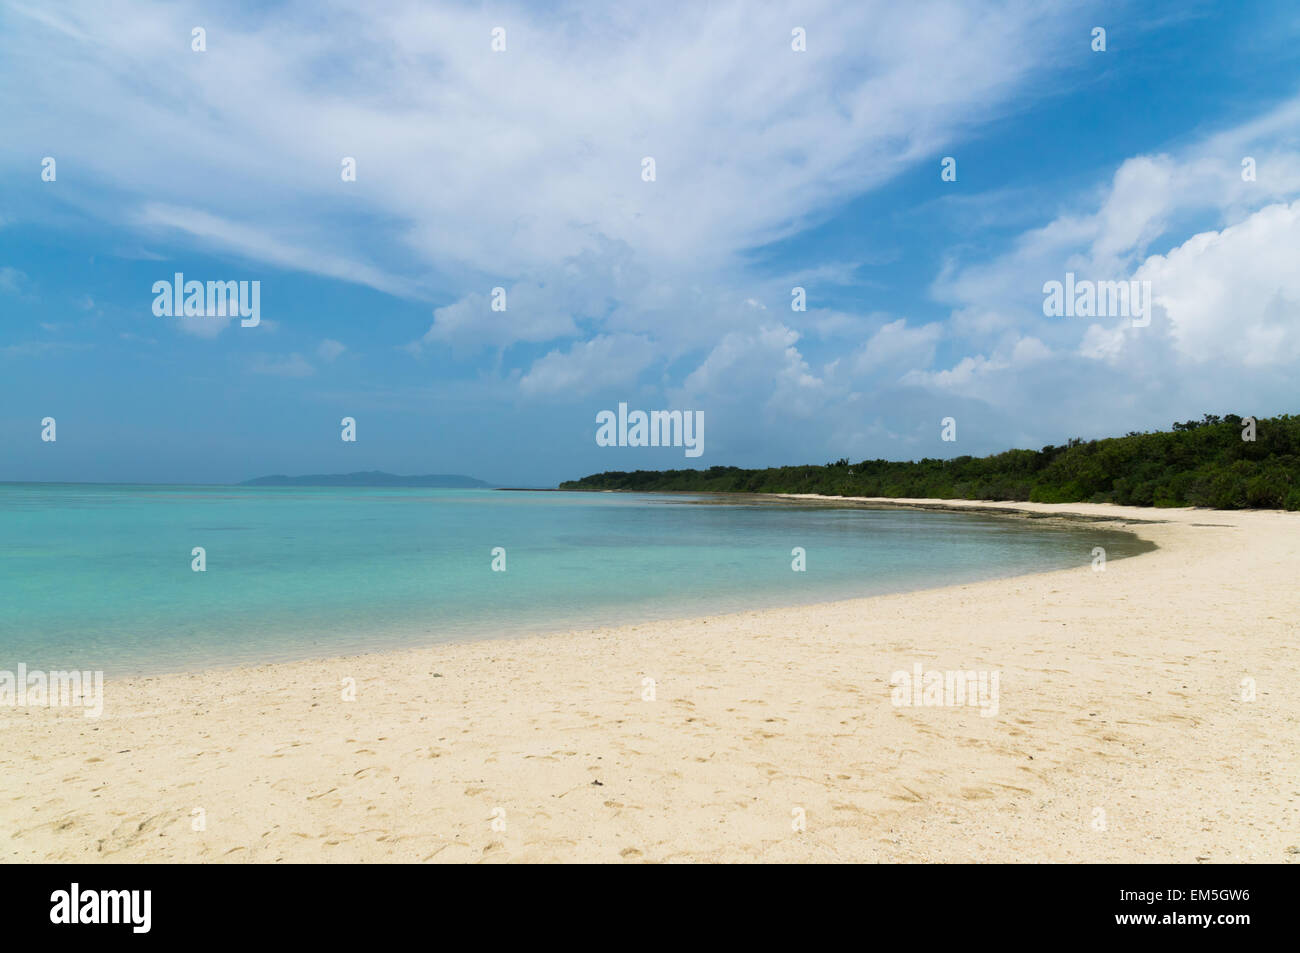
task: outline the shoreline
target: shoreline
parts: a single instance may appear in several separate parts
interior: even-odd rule
[[[1300,796],[1296,771],[1300,706],[1284,689],[1300,677],[1295,638],[1300,606],[1293,584],[1300,514],[1270,511],[1152,510],[1109,505],[786,497],[796,501],[945,508],[1115,522],[1159,548],[1093,572],[1088,566],[882,596],[584,631],[443,644],[368,654],[114,680],[98,721],[65,709],[0,709],[0,724],[13,739],[0,759],[0,861],[926,860],[1293,861]],[[891,703],[890,674],[913,667],[1001,672],[1001,711],[991,718],[970,707],[897,707]],[[1249,676],[1258,683],[1253,702],[1243,702],[1238,683]],[[791,830],[795,809],[805,811],[806,830]],[[355,680],[356,701],[344,701],[345,678]]]
[[[1041,504],[1024,501],[943,500],[904,498],[866,497],[837,497],[814,494],[769,494],[783,500],[798,500],[887,509],[891,508],[973,513],[1040,520],[1059,520],[1069,522],[1118,522],[1128,525],[1157,524],[1169,521],[1152,515],[1139,517],[1131,514],[1136,511],[1153,514],[1166,512],[1158,508],[1119,507],[1112,504]],[[1175,508],[1183,512],[1194,508]]]
[[[1128,524],[1162,523],[1170,521],[1154,515],[1167,512],[1286,512],[1269,510],[1218,511],[1191,507],[1164,508],[1148,507],[1125,507],[1112,504],[1071,503],[1067,504],[1043,504],[1026,501],[1004,501],[889,497],[833,496],[821,494],[770,493],[754,492],[721,493],[702,491],[567,490],[558,492],[604,493],[670,497],[678,496],[699,497],[703,499],[685,501],[686,504],[713,505],[798,504],[839,508],[927,510],[1064,522],[1118,522]],[[1128,515],[1139,512],[1150,516]]]
[[[623,618],[587,622],[541,621],[514,621],[492,633],[474,632],[448,636],[410,623],[385,629],[384,636],[352,651],[295,647],[213,658],[192,656],[186,660],[135,662],[104,670],[105,684],[126,680],[260,668],[297,662],[357,659],[449,645],[548,637],[556,635],[610,631],[634,626],[721,619],[751,610],[721,607],[706,612],[693,607],[663,614],[625,613]],[[959,512],[1005,520],[1030,517],[1038,524],[1080,530],[1079,523],[1120,523],[1101,527],[1112,532],[1125,532],[1126,523],[1160,522],[1152,520],[1132,520],[1118,515],[1088,516],[1065,513],[1034,513],[1001,507],[997,504],[948,505],[950,501],[899,501],[893,498],[839,497],[790,494],[705,494],[672,492],[635,494],[669,497],[661,502],[688,506],[763,506],[792,509],[830,508],[883,510],[900,509]],[[758,610],[809,608],[857,599],[929,591],[953,584],[928,581],[918,587],[859,595],[809,595],[795,601],[754,606]],[[1130,558],[1158,547],[1129,531],[1139,550],[1111,558]],[[1030,572],[1007,570],[1008,574],[970,580],[975,582],[1014,578],[1053,570],[1037,569]],[[691,499],[670,499],[677,494]],[[628,491],[580,491],[619,493]],[[54,664],[38,667],[54,669]]]

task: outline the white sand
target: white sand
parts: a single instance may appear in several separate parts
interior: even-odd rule
[[[0,708],[0,859],[7,861],[644,861],[1297,861],[1300,844],[1300,595],[1300,514],[1009,504],[1005,508],[1168,521],[1129,527],[1161,548],[1093,572],[1084,553],[1078,569],[893,596],[580,633],[461,644],[366,656],[107,682],[105,715],[93,721],[70,709]],[[1000,672],[999,714],[983,718],[974,707],[894,707],[888,680],[919,661],[927,668]],[[656,679],[657,700],[642,701],[643,677]],[[356,701],[342,701],[343,678],[356,679]],[[1255,679],[1255,700],[1242,700],[1244,678]],[[796,808],[806,813],[806,831],[791,829]],[[194,809],[202,809],[206,830],[193,830]],[[493,829],[494,809],[504,811],[504,830]]]

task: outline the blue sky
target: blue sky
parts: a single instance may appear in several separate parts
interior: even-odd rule
[[[543,485],[601,470],[979,454],[1158,427],[1207,412],[1264,415],[1297,411],[1300,322],[1300,10],[1290,3],[885,3],[391,4],[378,12],[348,4],[0,3],[0,480],[230,482],[265,474],[364,470],[465,473],[503,484]],[[623,400],[633,408],[703,410],[707,423],[704,456],[687,460],[681,449],[597,447],[595,414]],[[154,315],[152,285],[180,271],[189,279],[261,281],[261,325]],[[1095,281],[1151,281],[1152,321],[1044,317],[1042,285],[1072,272]],[[357,442],[339,440],[341,417],[357,419]],[[957,442],[940,441],[941,418],[957,419]],[[808,310],[791,311],[791,287],[806,288]],[[943,157],[957,159],[957,181],[940,181]],[[488,307],[493,287],[507,289],[507,311]],[[40,441],[45,416],[57,419],[57,442]],[[356,158],[357,181],[341,181],[342,158]],[[806,30],[807,51],[791,50],[793,28]],[[506,50],[491,50],[492,28],[505,28]],[[644,156],[656,159],[656,181],[642,181]],[[41,181],[44,157],[56,159],[56,180]],[[1106,29],[1106,51],[1093,51],[1092,28]],[[190,48],[193,28],[206,30],[206,51]]]

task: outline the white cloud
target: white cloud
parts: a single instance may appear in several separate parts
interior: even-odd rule
[[[1140,280],[1151,280],[1155,301],[1164,311],[1175,350],[1181,358],[1198,363],[1213,361],[1239,364],[1246,368],[1272,364],[1291,364],[1300,359],[1300,202],[1270,205],[1224,230],[1199,233],[1166,254],[1149,257],[1134,274]],[[1125,341],[1136,346],[1135,330]]]
[[[1022,367],[1049,359],[1052,355],[1052,351],[1040,339],[1033,337],[1025,337],[1017,340],[1012,348],[1011,363],[1012,367]]]
[[[759,407],[789,417],[805,417],[814,413],[824,404],[826,383],[812,371],[797,347],[799,334],[783,324],[765,325],[753,332],[730,332],[714,347],[700,365],[684,379],[678,400],[691,404],[707,403],[714,406],[730,405],[750,412]]]
[[[265,354],[255,354],[247,366],[251,373],[290,378],[301,378],[313,375],[316,370],[301,353],[295,352],[288,355],[279,357]]]
[[[856,373],[863,374],[885,370],[896,374],[922,367],[928,367],[933,359],[936,345],[942,333],[941,325],[934,323],[910,329],[904,319],[898,319],[882,326],[866,343],[854,357],[853,368]]]
[[[317,355],[322,361],[329,362],[333,362],[347,350],[345,346],[336,340],[330,339],[324,339],[318,346],[317,351]]]
[[[416,350],[428,345],[449,344],[459,354],[472,354],[484,348],[498,348],[521,342],[545,342],[559,338],[576,336],[580,331],[568,311],[569,304],[564,289],[532,283],[521,283],[502,288],[505,292],[506,311],[493,311],[491,290],[471,293],[448,305],[434,309],[434,323],[416,345]]]
[[[369,286],[397,296],[414,296],[416,286],[411,281],[390,275],[381,270],[320,249],[310,250],[302,244],[296,244],[272,238],[254,225],[243,225],[197,209],[148,203],[133,217],[136,224],[148,230],[169,229],[182,232],[202,245],[237,255],[248,260],[322,275]],[[229,276],[215,280],[231,280]]]
[[[4,265],[0,270],[0,292],[17,295],[26,283],[27,277],[25,273],[18,269]]]
[[[1254,120],[1196,141],[1178,151],[1132,157],[1120,164],[1104,189],[1073,200],[1071,209],[1019,236],[1005,254],[974,264],[949,263],[934,285],[935,296],[953,306],[946,330],[968,352],[943,369],[906,374],[906,383],[982,402],[1008,412],[1034,412],[1047,401],[1062,402],[1067,385],[1088,396],[1073,412],[1074,426],[1100,433],[1143,425],[1169,425],[1167,407],[1189,412],[1286,408],[1287,371],[1300,361],[1300,268],[1300,153],[1294,129],[1300,118],[1300,97]],[[1134,327],[1128,317],[1085,320],[1042,316],[1042,284],[1073,271],[1079,279],[1150,281],[1155,304],[1150,327]],[[1257,180],[1243,180],[1241,158],[1256,158]],[[1207,217],[1221,224],[1205,231]]]
[[[175,327],[184,332],[200,338],[211,340],[218,336],[228,327],[234,319],[229,316],[204,316],[156,317],[150,320],[162,322]]]
[[[798,10],[810,42],[806,53],[791,52],[789,11],[739,2],[667,8],[650,0],[568,16],[518,3],[485,11],[457,4],[397,3],[360,11],[342,0],[312,5],[310,30],[295,6],[269,8],[241,22],[213,17],[203,4],[106,1],[46,11],[18,4],[0,36],[0,113],[7,118],[0,163],[12,172],[30,162],[27,143],[38,139],[88,186],[75,199],[106,220],[134,222],[153,246],[192,244],[269,265],[316,273],[420,300],[451,296],[422,343],[500,346],[574,336],[574,321],[591,320],[582,333],[652,333],[670,352],[701,345],[716,316],[708,308],[723,283],[740,289],[747,250],[797,233],[996,114],[1047,67],[1081,21],[1070,4],[1010,0],[901,6],[884,0],[847,5],[815,0]],[[560,289],[550,309],[511,310],[508,326],[478,319],[476,296],[497,284],[518,290],[528,284]],[[585,293],[566,271],[586,254],[606,264],[603,288],[626,291],[588,311],[570,306]],[[209,23],[207,53],[188,50],[193,24]],[[490,52],[489,30],[507,24],[508,52]],[[657,159],[658,181],[642,182],[639,163],[646,154]],[[357,159],[357,182],[340,180],[344,156]],[[643,278],[621,287],[629,270]]]
[[[301,270],[429,303],[433,320],[409,332],[412,353],[448,348],[461,357],[515,347],[532,365],[503,372],[528,397],[562,398],[633,385],[658,366],[666,394],[711,409],[710,446],[745,432],[770,439],[765,418],[836,419],[827,427],[858,440],[912,432],[879,408],[888,400],[968,398],[1011,413],[1037,412],[1047,398],[1078,402],[1073,418],[1107,430],[1109,416],[1152,394],[1195,401],[1283,393],[1287,367],[1297,361],[1296,205],[1300,190],[1300,99],[1192,144],[1128,157],[1092,191],[1063,197],[1004,253],[973,261],[955,254],[931,289],[950,314],[945,322],[915,323],[874,309],[818,308],[817,288],[867,285],[863,261],[812,262],[779,280],[756,279],[751,253],[842,210],[847,200],[878,187],[1051,84],[1048,70],[1088,13],[1069,3],[812,3],[799,9],[810,51],[789,51],[790,14],[781,8],[727,2],[670,8],[647,1],[569,17],[515,3],[493,8],[399,3],[360,13],[340,0],[311,7],[318,28],[303,31],[299,7],[270,7],[244,23],[212,21],[207,54],[190,54],[187,36],[205,6],[108,1],[47,12],[16,6],[0,39],[0,166],[8,175],[30,166],[30,142],[39,138],[85,186],[66,198],[140,233],[129,239],[178,260],[191,245],[243,258],[242,273],[195,278],[260,277],[256,265]],[[1043,317],[1041,286],[1071,270],[1088,279],[1150,278],[1160,307],[1151,328]],[[254,373],[309,376],[312,361],[300,353],[253,360]],[[790,313],[790,286],[808,286],[810,312]],[[490,53],[489,29],[507,23],[508,52]],[[210,337],[227,324],[166,319]],[[640,181],[641,156],[657,158],[658,182]],[[358,182],[340,181],[341,157],[357,158]],[[312,339],[294,345],[319,362],[333,357]],[[507,289],[508,311],[490,310],[492,287]],[[1242,182],[1240,161],[1255,157],[1258,181]],[[1200,365],[1195,381],[1178,375],[1185,364]]]
[[[648,338],[638,335],[601,335],[591,340],[574,344],[568,351],[555,350],[535,361],[519,383],[521,392],[528,396],[555,396],[578,397],[610,388],[631,389],[640,373],[655,360],[655,347]]]

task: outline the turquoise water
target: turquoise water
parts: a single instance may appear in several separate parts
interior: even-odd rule
[[[0,670],[22,663],[47,669],[101,669],[111,674],[163,671],[327,655],[486,636],[594,626],[880,594],[1091,563],[1092,546],[1105,546],[1111,559],[1141,550],[1134,537],[1093,527],[1065,529],[975,515],[919,511],[776,507],[772,505],[691,505],[683,499],[607,494],[468,490],[188,487],[0,484]],[[807,572],[792,572],[792,547],[806,549]],[[205,547],[207,572],[191,571],[191,550]],[[506,549],[506,572],[493,572],[491,550]]]

